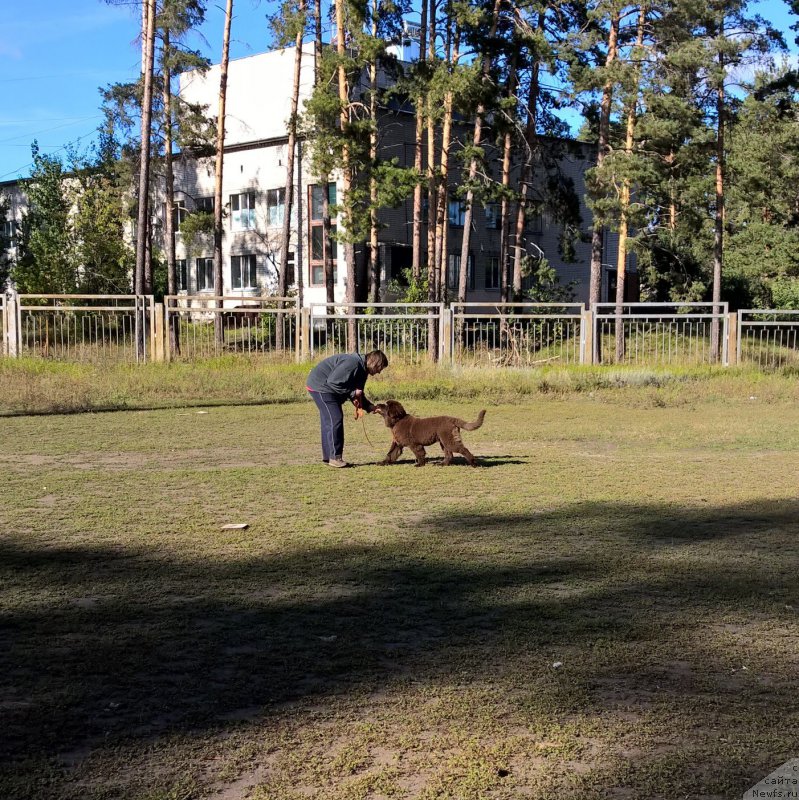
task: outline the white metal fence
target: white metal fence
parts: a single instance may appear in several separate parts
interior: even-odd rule
[[[454,363],[481,365],[527,367],[546,364],[577,364],[585,362],[585,307],[581,304],[529,303],[452,303],[452,351]]]
[[[225,355],[268,356],[277,360],[298,359],[300,350],[299,304],[297,298],[260,297],[244,298],[238,296],[181,295],[164,297],[165,332],[166,338],[165,354],[168,359],[189,361]]]
[[[15,341],[8,347],[22,357],[40,357],[58,360],[94,362],[145,362],[152,351],[154,332],[151,322],[153,314],[153,297],[130,295],[83,295],[19,294],[12,310],[10,305],[5,319],[14,332]],[[15,314],[14,324],[8,319],[11,313]]]
[[[793,310],[743,309],[738,311],[737,363],[742,364],[754,364],[761,368],[776,368],[790,366],[799,367],[799,311]]]
[[[680,365],[691,366],[715,363],[728,364],[728,303],[624,303],[619,315],[615,303],[594,304],[593,364],[620,364],[642,366]]]
[[[310,306],[310,355],[315,358],[332,353],[354,350],[365,353],[374,349],[383,350],[389,359],[414,364],[430,359],[431,346],[437,358],[443,356],[447,312],[443,304],[435,303],[402,304],[380,303],[328,304],[322,303]]]
[[[150,360],[196,360],[223,355],[254,356],[278,361],[316,359],[334,352],[384,350],[391,361],[412,364],[437,360],[447,364],[499,367],[531,367],[547,364],[622,364],[640,366],[722,364],[736,363],[766,369],[799,367],[799,310],[747,309],[729,315],[726,304],[625,304],[618,315],[614,303],[598,304],[591,311],[579,304],[454,303],[450,308],[434,303],[317,304],[301,309],[297,298],[171,296],[156,305],[152,296],[120,295],[35,295],[0,294],[0,355],[90,362],[144,362]]]

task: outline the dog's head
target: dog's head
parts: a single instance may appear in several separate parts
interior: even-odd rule
[[[400,402],[393,400],[389,400],[384,403],[379,403],[374,406],[373,413],[378,413],[384,418],[386,426],[392,428],[398,422],[407,415],[405,410]]]

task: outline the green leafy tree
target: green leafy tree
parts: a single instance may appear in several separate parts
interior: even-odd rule
[[[79,249],[72,210],[75,202],[74,187],[66,173],[62,161],[55,156],[43,154],[35,141],[32,146],[33,165],[30,178],[25,181],[24,188],[29,204],[21,222],[18,258],[11,271],[11,277],[18,290],[24,293],[64,293],[75,292],[79,285]]]
[[[72,224],[75,236],[77,257],[79,262],[78,285],[80,292],[90,294],[126,294],[131,292],[131,276],[135,263],[133,251],[125,237],[126,201],[120,178],[119,160],[113,143],[107,138],[102,137],[94,158],[88,159],[73,158],[72,171],[76,187]]]
[[[799,111],[799,86],[795,72],[785,69],[772,73],[765,73],[757,77],[753,91],[743,101],[732,126],[727,162],[729,178],[724,254],[725,272],[725,297],[739,306],[784,307],[782,303],[791,302],[790,286],[799,274]]]

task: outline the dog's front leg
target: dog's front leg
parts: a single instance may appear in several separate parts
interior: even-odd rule
[[[403,447],[394,441],[386,457],[381,463],[381,465],[386,465],[390,464],[395,463],[403,451]]]
[[[424,447],[418,445],[416,446],[412,446],[413,451],[416,456],[416,462],[415,466],[420,467],[424,466],[426,463],[426,453]]]

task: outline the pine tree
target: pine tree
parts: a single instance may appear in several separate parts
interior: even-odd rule
[[[214,290],[216,307],[221,309],[223,302],[221,298],[224,290],[223,281],[222,247],[223,229],[223,217],[222,194],[225,132],[225,117],[230,36],[233,6],[233,0],[227,0],[226,4],[222,51],[222,58],[220,64],[220,83],[218,105],[216,150],[215,159],[214,222]],[[214,316],[215,326],[215,339],[219,347],[223,343],[224,335],[221,312]]]

